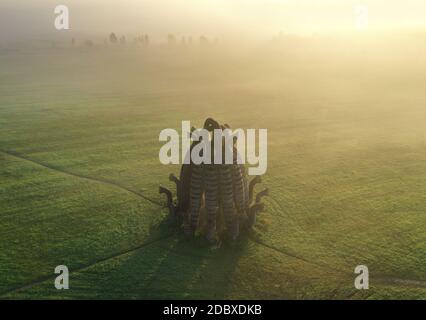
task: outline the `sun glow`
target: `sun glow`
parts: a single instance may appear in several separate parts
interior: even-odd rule
[[[422,0],[349,0],[345,1],[335,0],[190,0],[183,1],[167,0],[125,0],[118,2],[110,0],[65,0],[60,3],[67,6],[70,10],[71,27],[73,31],[86,34],[103,34],[107,31],[114,30],[121,33],[132,33],[144,31],[163,36],[171,32],[178,34],[208,34],[212,36],[227,36],[232,35],[269,37],[280,32],[291,34],[331,34],[361,31],[372,31],[412,29],[426,29],[426,2]],[[54,32],[51,21],[53,9],[57,4],[54,0],[42,0],[32,3],[21,0],[3,0],[0,4],[0,38],[7,37],[14,39],[19,35],[32,36]]]

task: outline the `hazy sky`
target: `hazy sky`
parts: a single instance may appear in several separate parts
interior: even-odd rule
[[[55,6],[61,4],[69,5],[72,32],[91,35],[108,33],[112,31],[130,34],[146,32],[156,35],[164,35],[170,32],[178,34],[204,34],[214,36],[222,36],[226,34],[237,34],[271,36],[281,31],[293,33],[322,33],[352,31],[355,29],[355,7],[363,4],[369,8],[369,28],[372,30],[407,27],[426,27],[426,0],[366,0],[362,1],[352,0],[56,0],[0,0],[0,39],[27,38],[35,38],[58,33],[53,26],[54,16],[53,11]]]

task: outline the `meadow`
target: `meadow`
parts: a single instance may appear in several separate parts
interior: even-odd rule
[[[0,52],[0,299],[388,299],[426,299],[426,72],[426,49],[413,44],[401,46],[354,43],[296,43],[291,46],[176,48],[157,47],[147,48],[60,48]],[[200,127],[208,116],[237,128],[268,128],[268,168],[262,183],[272,191],[265,200],[266,208],[253,231],[241,238],[235,246],[213,249],[185,239],[168,221],[163,197],[158,194],[159,184],[174,189],[167,175],[179,172],[179,166],[163,166],[158,159],[160,130],[167,128],[180,129],[182,119]],[[70,290],[57,291],[54,286],[54,267],[63,264],[70,268]],[[370,290],[354,289],[354,268],[358,265],[367,265],[370,273]]]

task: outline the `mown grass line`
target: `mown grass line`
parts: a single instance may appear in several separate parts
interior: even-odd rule
[[[85,175],[78,173],[41,161],[37,160],[25,155],[19,153],[15,151],[0,149],[0,152],[19,159],[31,162],[37,165],[56,171],[79,178],[101,183],[120,188],[154,204],[164,208],[165,205],[148,197],[137,191],[110,180]],[[162,237],[145,242],[139,245],[111,255],[98,259],[93,260],[89,263],[83,264],[74,268],[70,269],[70,273],[74,272],[78,272],[88,268],[94,265],[129,253],[170,238],[175,235],[175,230],[173,232]],[[29,288],[35,285],[40,284],[46,281],[54,279],[55,275],[49,275],[33,280],[32,282],[10,289],[0,292],[1,297],[15,292]]]
[[[253,236],[249,236],[249,239],[253,242],[257,244],[267,248],[281,254],[304,262],[310,264],[326,269],[341,273],[347,275],[352,274],[346,271],[330,266],[330,265],[317,262],[309,260],[303,257],[286,250],[270,245],[261,240],[257,239]]]
[[[8,150],[0,149],[0,152],[10,156],[15,157],[19,159],[28,161],[46,168],[60,172],[64,174],[70,175],[76,177],[96,182],[113,186],[120,188],[128,192],[138,196],[154,204],[162,207],[166,207],[164,204],[145,195],[138,191],[123,185],[115,181],[110,180],[102,178],[94,177],[83,174],[76,172],[42,161],[38,160],[26,155],[17,152],[12,150]]]
[[[19,159],[29,161],[33,163],[44,167],[53,170],[76,177],[116,187],[131,193],[163,208],[167,207],[166,205],[148,197],[140,192],[111,180],[89,176],[79,173],[35,159],[12,150],[8,150],[0,149],[0,152]],[[353,275],[352,273],[333,267],[329,265],[309,260],[290,251],[275,247],[264,242],[250,235],[248,239],[257,244],[279,253],[319,267],[341,273],[343,275]],[[146,242],[140,245],[100,259],[94,260],[89,263],[82,265],[70,270],[70,272],[78,272],[88,268],[94,265],[123,255],[170,238],[174,236],[177,232],[174,232],[163,237]],[[382,283],[403,285],[411,287],[426,287],[426,282],[418,280],[393,278],[391,277],[381,277],[377,279]],[[46,281],[54,279],[55,276],[46,276],[37,279],[32,282],[0,293],[0,297],[22,290],[29,288],[35,285],[40,284]]]
[[[329,265],[309,260],[301,256],[292,253],[288,251],[268,244],[260,240],[253,237],[254,236],[249,236],[249,239],[253,242],[283,255],[294,258],[313,265],[326,269],[341,273],[343,275],[349,276],[353,276],[354,273],[349,272],[333,267]],[[383,276],[375,277],[375,281],[381,284],[394,285],[402,285],[407,287],[422,288],[426,288],[426,281],[389,277]]]
[[[97,264],[116,258],[120,257],[127,254],[149,246],[153,245],[157,243],[171,238],[176,235],[176,230],[164,236],[145,242],[139,245],[125,250],[117,253],[112,254],[102,258],[93,260],[85,264],[80,265],[69,269],[69,274],[73,273],[80,272]],[[17,292],[23,290],[28,289],[36,285],[41,284],[46,281],[53,280],[58,275],[51,275],[47,276],[41,277],[29,283],[1,292],[0,293],[0,297],[3,297],[9,294]]]

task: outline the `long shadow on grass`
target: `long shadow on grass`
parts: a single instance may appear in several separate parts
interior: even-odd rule
[[[167,239],[149,247],[138,250],[98,268],[92,269],[88,275],[81,274],[81,285],[86,288],[90,286],[91,295],[99,298],[130,299],[221,299],[226,297],[229,290],[229,285],[240,257],[245,249],[246,241],[242,240],[236,245],[232,247],[223,246],[217,249],[212,249],[195,240],[188,240],[179,235],[171,239]],[[88,293],[83,291],[82,295]]]
[[[169,239],[173,239],[176,232],[175,228],[171,226],[169,222],[165,220],[159,224],[151,226],[149,234],[145,240],[140,244],[121,251],[115,252],[109,255],[95,258],[85,263],[73,265],[68,265],[70,274],[70,282],[77,274],[77,282],[80,277],[84,278],[87,271],[91,275],[93,270],[102,270],[103,266],[108,266],[116,261],[120,261],[128,256],[132,256],[133,254],[151,247],[157,243]],[[47,274],[27,283],[17,285],[0,293],[0,297],[6,297],[7,298],[16,294],[23,298],[32,298],[31,293],[33,289],[41,296],[47,295],[54,298],[58,292],[53,285],[53,280],[58,275],[52,274]],[[108,280],[108,273],[100,272],[100,276],[91,278],[87,285],[95,288]],[[82,297],[77,285],[74,290],[69,290],[70,297]],[[101,290],[98,294],[102,297],[103,292]]]
[[[206,246],[203,241],[197,242],[197,240],[188,241],[181,236],[167,247],[168,253],[150,280],[148,286],[153,298],[194,299],[221,299],[226,297],[233,276],[239,259],[243,253],[246,245],[246,241],[242,240],[237,244],[231,247],[227,246],[212,249]],[[157,247],[162,247],[158,243]]]

